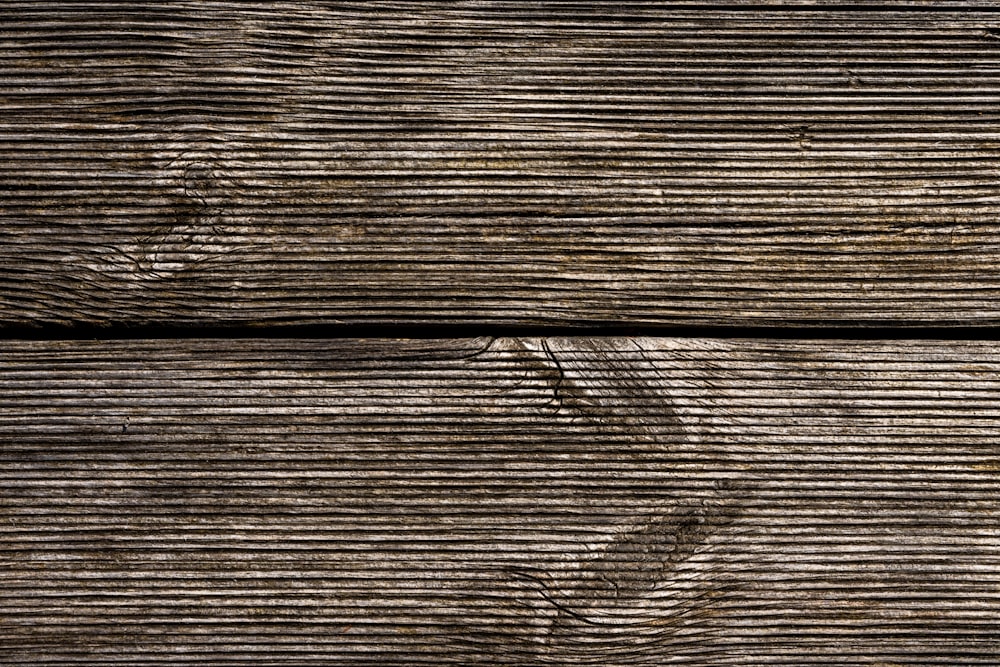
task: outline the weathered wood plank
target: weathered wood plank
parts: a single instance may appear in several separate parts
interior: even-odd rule
[[[1000,350],[988,342],[820,342],[646,338],[407,341],[264,340],[0,342],[0,659],[4,664],[78,662],[442,663],[705,664],[996,664],[1000,657]]]
[[[0,16],[0,323],[217,324],[483,322],[517,324],[999,324],[1000,314],[997,102],[1000,98],[1000,16],[995,2],[787,5],[571,2],[289,2],[53,3],[27,0]]]

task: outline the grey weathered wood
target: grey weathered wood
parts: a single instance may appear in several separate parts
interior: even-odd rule
[[[893,342],[558,338],[453,340],[259,340],[0,342],[0,663],[77,662],[443,663],[686,664],[997,664],[1000,656],[1000,353],[993,342]]]
[[[229,2],[58,3],[27,0],[6,5],[0,27],[0,324],[217,324],[490,322],[516,324],[1000,324],[998,225],[1000,18],[997,2],[712,4],[588,2]]]

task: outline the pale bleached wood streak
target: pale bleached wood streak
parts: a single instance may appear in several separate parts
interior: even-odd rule
[[[997,2],[714,4],[631,2],[24,2],[7,4],[0,29],[0,323],[23,325],[64,323],[117,324],[460,323],[557,324],[999,324],[1000,18]]]
[[[418,663],[628,665],[697,664],[996,664],[1000,657],[1000,353],[993,342],[816,342],[647,338],[469,340],[225,340],[0,342],[0,660],[5,664],[100,662]]]

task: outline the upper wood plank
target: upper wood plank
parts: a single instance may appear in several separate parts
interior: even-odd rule
[[[842,4],[773,6],[587,2],[201,2],[57,3],[25,1],[0,16],[0,325],[88,324],[489,323],[520,324],[820,324],[983,325],[1000,323],[1000,17],[995,3]]]

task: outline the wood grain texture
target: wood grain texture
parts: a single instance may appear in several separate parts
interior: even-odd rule
[[[86,662],[169,663],[224,662],[356,664],[415,663],[632,665],[689,664],[996,664],[1000,658],[1000,351],[987,342],[879,342],[638,338],[475,339],[471,340],[258,340],[1,342],[0,350],[0,661],[9,665]]]
[[[67,324],[507,323],[601,326],[609,324],[1000,325],[999,158],[1000,6],[994,2],[711,4],[626,2],[50,2],[27,0],[0,9],[0,324]]]

